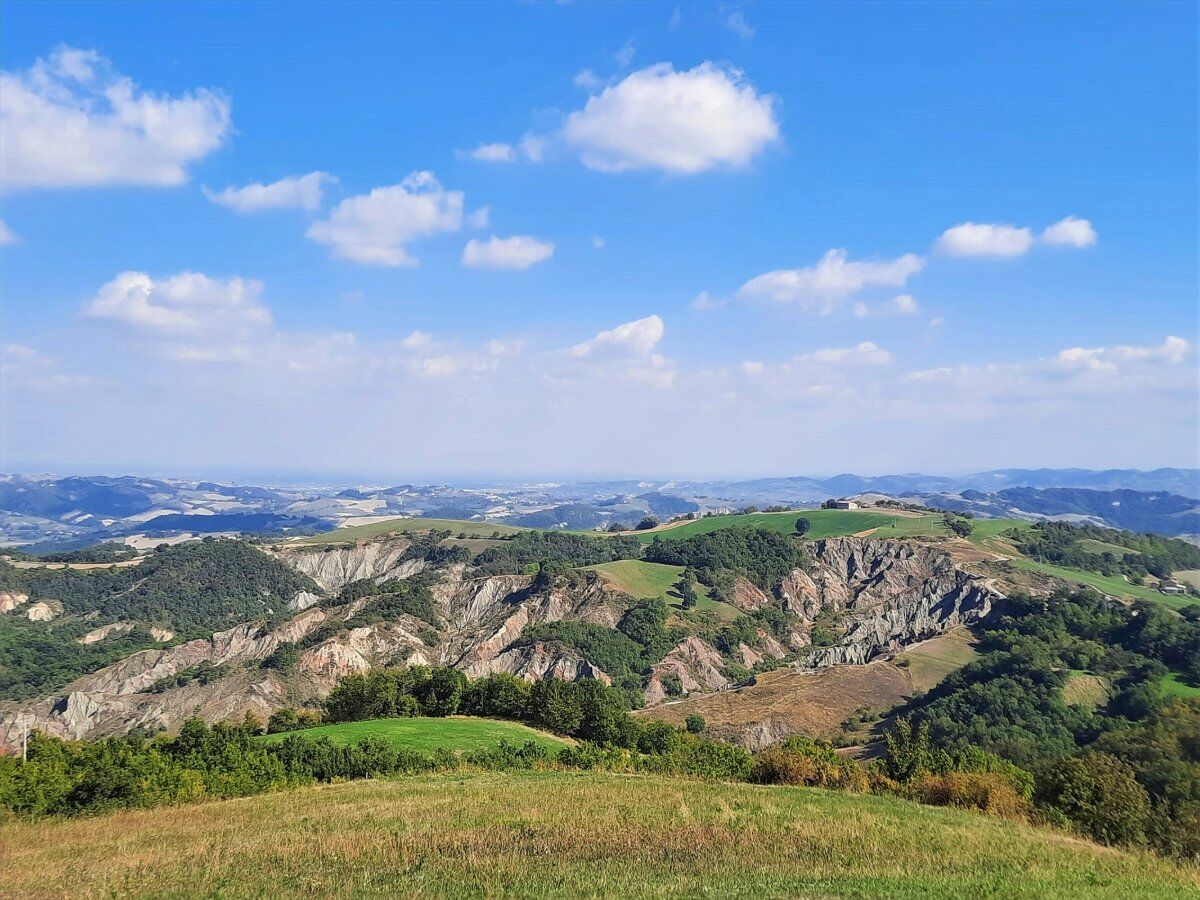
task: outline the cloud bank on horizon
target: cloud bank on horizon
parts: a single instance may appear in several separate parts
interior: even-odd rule
[[[1196,168],[1185,131],[1166,135],[1155,116],[1129,118],[1142,70],[1129,74],[1125,44],[1107,62],[1063,27],[1057,50],[1031,60],[1044,75],[1083,58],[1101,67],[1129,134],[1161,157],[1118,184],[1110,174],[1127,156],[1102,144],[1076,149],[1071,178],[1046,174],[1013,152],[1044,153],[1058,131],[1075,139],[1089,120],[1089,87],[1053,123],[1019,101],[963,112],[955,129],[872,107],[878,71],[784,58],[774,51],[801,33],[838,30],[838,13],[773,7],[754,17],[713,9],[656,24],[646,8],[601,29],[591,10],[511,11],[540,37],[571,36],[571,45],[535,62],[513,46],[491,48],[505,77],[414,69],[406,80],[343,83],[371,96],[350,109],[298,102],[317,82],[270,79],[272,47],[258,63],[184,54],[178,68],[164,66],[172,48],[34,46],[11,21],[2,46],[13,67],[0,74],[0,179],[7,324],[0,359],[4,459],[47,468],[217,466],[517,474],[676,472],[681,476],[829,470],[968,470],[1010,465],[1152,466],[1200,464],[1200,375],[1195,238]],[[906,109],[939,108],[947,101],[923,84],[918,61],[901,54],[887,76],[915,93]],[[996,147],[981,138],[951,166],[926,166],[920,155],[999,130],[1024,135]],[[1169,42],[1143,78],[1186,64],[1189,45]],[[1004,73],[981,65],[963,77],[1003,96]],[[957,10],[939,25],[948,37],[983,14]],[[342,37],[397,25],[380,9],[381,22],[344,23]],[[1196,91],[1178,89],[1175,113],[1196,115]],[[1031,20],[1004,24],[1018,41],[1038,27]],[[597,29],[628,36],[585,50]],[[364,48],[360,63],[403,67]],[[201,27],[197,46],[216,47],[217,32]],[[915,147],[880,144],[904,131]],[[423,9],[435,31],[455,24]]]

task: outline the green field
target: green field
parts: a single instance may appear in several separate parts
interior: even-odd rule
[[[394,534],[413,534],[449,530],[456,536],[462,532],[472,539],[489,538],[495,533],[502,535],[512,534],[526,529],[500,524],[475,521],[429,518],[398,518],[369,524],[346,527],[316,535],[307,536],[288,541],[288,545],[315,545],[352,542],[359,540],[372,539]]]
[[[795,521],[801,517],[809,519],[812,530],[805,536],[811,539],[850,535],[878,528],[877,537],[899,537],[947,534],[940,515],[915,516],[901,516],[894,513],[875,510],[838,510],[814,509],[774,513],[756,513],[702,518],[652,532],[642,532],[635,535],[644,543],[649,543],[656,537],[667,539],[682,539],[731,527],[760,528],[786,535],[795,534]]]
[[[1171,697],[1193,698],[1200,697],[1200,687],[1195,687],[1182,682],[1175,673],[1169,673],[1160,683],[1160,687],[1163,693]]]
[[[672,590],[684,571],[684,567],[649,562],[641,560],[620,560],[586,567],[599,573],[623,592],[639,599],[661,599],[676,610],[682,610],[682,600]],[[724,620],[733,620],[741,612],[729,604],[710,598],[708,586],[697,583],[696,590],[698,597],[695,609],[699,611],[712,611]]]
[[[1119,559],[1127,555],[1139,555],[1137,551],[1115,544],[1092,539],[1083,539],[1076,542],[1081,549],[1093,554],[1100,555],[1107,553],[1111,553]]]
[[[0,895],[11,897],[189,896],[224,897],[305,896],[505,897],[956,898],[1179,898],[1200,892],[1197,872],[1148,855],[1103,848],[1076,838],[967,812],[919,806],[896,798],[799,789],[588,773],[532,772],[515,774],[472,773],[358,781],[305,788],[227,801],[55,821],[0,824]]]
[[[425,752],[441,749],[468,751],[493,748],[502,740],[519,745],[531,740],[549,749],[563,747],[568,741],[518,723],[479,718],[458,716],[445,718],[420,717],[373,720],[315,727],[292,733],[312,738],[328,738],[336,744],[353,744],[367,737],[382,738],[394,746]],[[267,743],[282,741],[289,733],[268,734],[259,739]]]

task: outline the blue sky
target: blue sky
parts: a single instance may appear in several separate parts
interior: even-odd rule
[[[4,379],[0,468],[67,471],[308,472],[399,478],[603,475],[706,476],[918,470],[951,472],[1014,465],[1146,466],[1198,464],[1197,10],[1193,4],[245,4],[8,4],[0,37]]]

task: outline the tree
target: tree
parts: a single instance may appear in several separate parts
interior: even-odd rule
[[[801,536],[806,535],[811,529],[811,521],[805,517],[801,517],[796,520],[795,527],[796,533]]]
[[[686,610],[694,608],[697,604],[696,579],[694,572],[689,566],[684,571],[677,585],[677,592],[681,598],[681,607]]]
[[[1139,844],[1144,843],[1151,810],[1148,795],[1125,762],[1106,753],[1089,752],[1078,756],[1047,761],[1036,774],[1036,800],[1061,812],[1084,832],[1099,841],[1110,844]]]
[[[655,516],[651,514],[648,514],[641,519],[636,526],[636,530],[646,530],[654,528],[660,524],[660,520]]]
[[[685,726],[688,733],[697,734],[703,733],[706,729],[706,720],[701,716],[697,714],[688,714],[685,719]]]

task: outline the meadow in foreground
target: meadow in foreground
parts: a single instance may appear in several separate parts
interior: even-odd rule
[[[894,798],[611,774],[534,773],[464,773],[342,783],[234,800],[65,821],[4,825],[0,832],[5,850],[0,890],[4,896],[217,895],[227,896],[393,894],[428,897],[525,896],[919,897],[1175,897],[1200,894],[1200,874],[1160,859],[1101,847],[1067,836],[970,813],[928,808]]]

